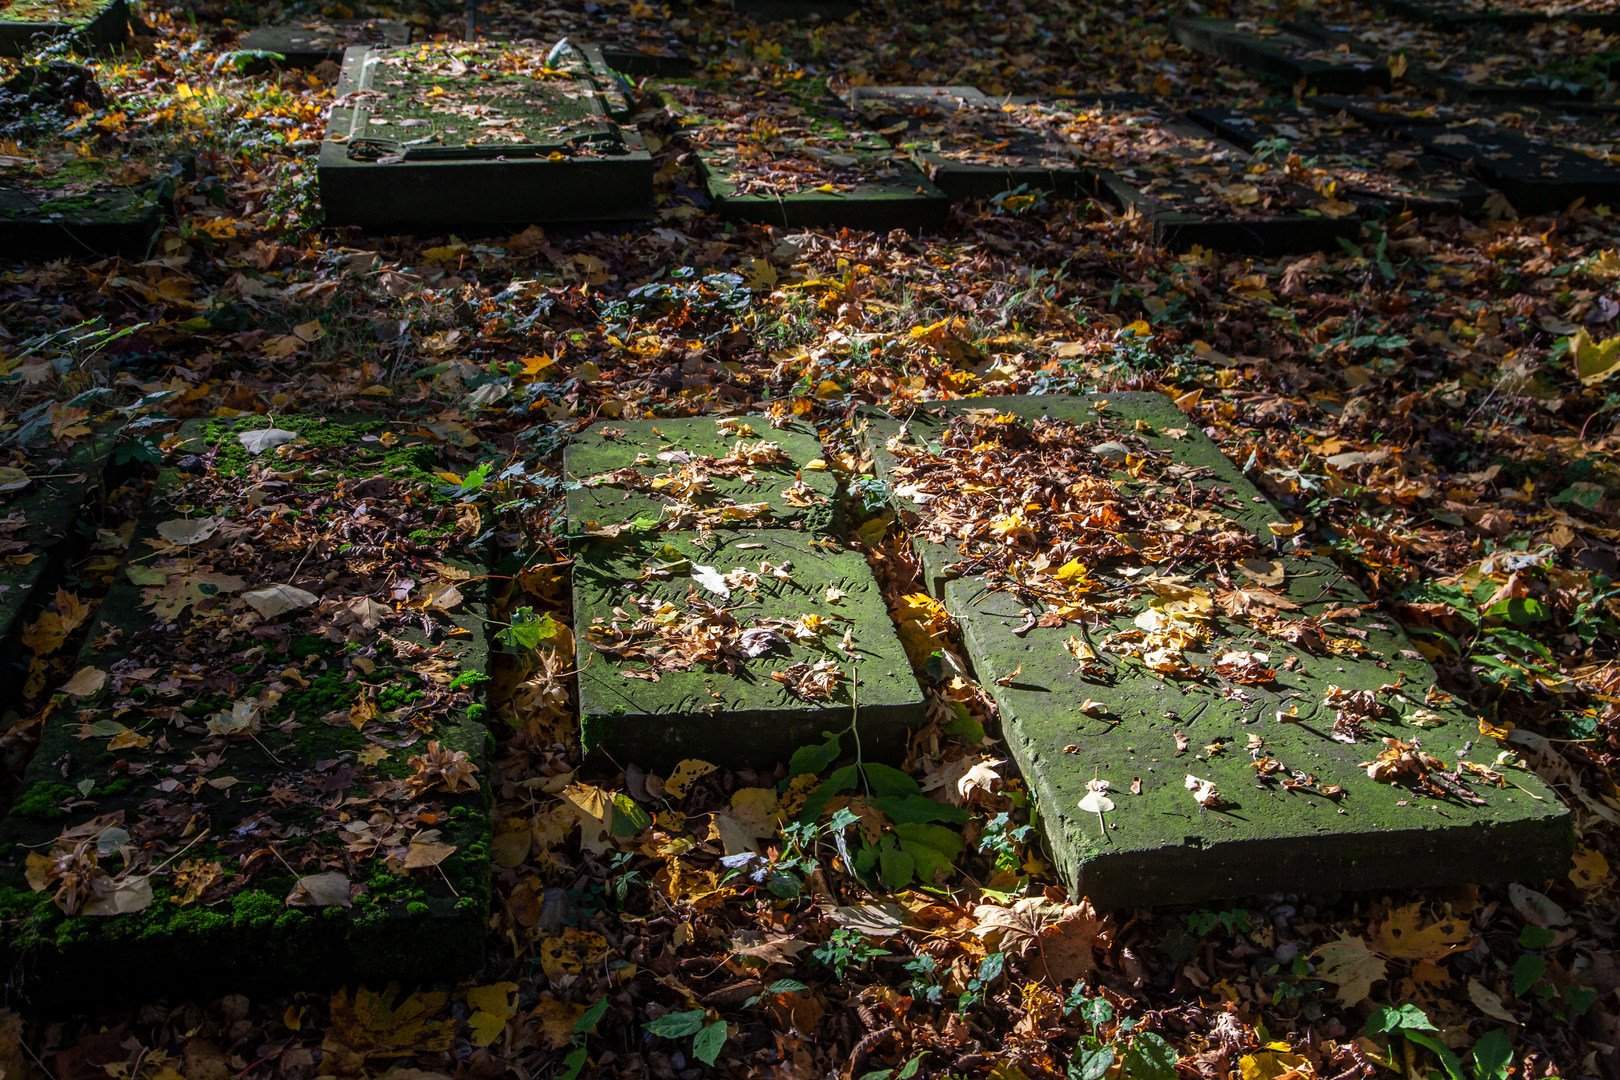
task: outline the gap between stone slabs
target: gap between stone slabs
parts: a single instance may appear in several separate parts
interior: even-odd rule
[[[1330,738],[1337,710],[1323,703],[1329,685],[1353,692],[1401,683],[1397,718],[1376,723],[1373,734],[1420,740],[1451,767],[1466,745],[1481,741],[1476,720],[1441,700],[1419,713],[1435,677],[1399,627],[1353,610],[1367,598],[1325,559],[1279,553],[1290,617],[1319,619],[1321,640],[1360,643],[1312,652],[1269,636],[1219,637],[1185,655],[1202,669],[1228,648],[1267,654],[1262,667],[1276,671],[1272,684],[1228,682],[1223,678],[1161,679],[1139,661],[1097,648],[1115,630],[1130,630],[1138,610],[1091,628],[1034,626],[1030,608],[976,576],[947,578],[949,564],[962,560],[952,545],[918,539],[925,576],[960,625],[974,673],[999,706],[1006,742],[1035,796],[1054,862],[1071,889],[1105,906],[1187,903],[1304,887],[1349,889],[1542,877],[1559,873],[1574,846],[1567,808],[1528,770],[1504,769],[1514,786],[1470,785],[1485,807],[1425,797],[1369,778],[1364,765],[1385,748],[1375,737],[1349,744]],[[890,448],[891,439],[933,442],[951,414],[1103,420],[1094,452],[1111,456],[1169,454],[1189,473],[1171,477],[1217,496],[1203,505],[1265,539],[1279,512],[1168,399],[1154,393],[963,400],[898,421],[868,409],[858,416],[878,474],[911,528],[927,513],[906,485],[918,483]],[[1108,780],[1114,809],[1100,818],[1079,808],[1092,779]],[[1189,775],[1213,782],[1223,798],[1213,809],[1200,806],[1183,782]],[[1316,777],[1309,790],[1284,789],[1294,770]],[[1489,741],[1470,758],[1486,768],[1496,761]],[[1280,773],[1261,773],[1252,766],[1262,756],[1279,764]],[[1097,658],[1086,664],[1074,652],[1081,641]],[[1190,586],[1217,590],[1202,571]],[[1320,792],[1342,787],[1337,800]]]
[[[230,992],[349,981],[456,977],[481,963],[489,896],[488,734],[478,687],[487,659],[480,567],[408,552],[371,551],[336,526],[366,506],[390,515],[439,500],[432,474],[443,466],[437,445],[394,439],[386,425],[282,417],[277,425],[299,437],[252,457],[238,435],[266,427],[263,419],[188,422],[170,461],[205,458],[238,482],[213,501],[174,466],[163,470],[116,583],[97,614],[100,633],[83,653],[66,702],[48,720],[18,801],[0,828],[0,961],[26,974],[24,990],[38,1004],[82,1004],[86,994]],[[297,585],[324,593],[313,600],[281,591],[261,552],[234,550],[257,537],[241,527],[248,518],[286,533],[320,521],[331,531],[307,539],[308,556],[277,552]],[[119,914],[66,914],[51,898],[66,883],[46,870],[50,851],[79,860]],[[346,587],[347,573],[372,573],[381,561],[417,583],[406,595],[432,600],[440,641],[425,641],[419,625],[431,613]],[[335,563],[333,580],[291,572],[301,558]],[[358,801],[347,826],[325,816],[344,797]],[[131,872],[119,852],[125,847],[149,857]],[[441,771],[421,771],[406,759],[425,754]],[[418,867],[397,875],[383,866],[387,857]],[[248,477],[249,465],[267,463],[279,474]],[[290,906],[295,890],[309,906]]]

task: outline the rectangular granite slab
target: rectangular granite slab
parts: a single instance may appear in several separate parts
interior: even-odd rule
[[[1574,845],[1568,811],[1532,772],[1497,762],[1497,746],[1480,734],[1479,720],[1435,686],[1434,673],[1398,627],[1383,617],[1331,562],[1280,542],[1291,526],[1168,399],[1148,394],[973,399],[944,405],[944,415],[868,416],[866,432],[880,475],[888,479],[905,524],[924,539],[923,563],[961,630],[968,661],[1000,710],[1003,736],[1035,798],[1053,862],[1075,893],[1105,907],[1191,903],[1298,888],[1356,889],[1539,878],[1562,873]],[[1430,754],[1426,783],[1413,772],[1383,783],[1368,774],[1380,754]],[[976,462],[984,491],[929,463],[948,439],[958,460]],[[1028,515],[1029,543],[1014,535],[1003,541],[1013,514]],[[1018,540],[1015,576],[996,564],[1006,544]],[[1069,546],[1046,548],[1040,536],[1091,538]],[[980,500],[982,516],[965,521],[962,497]],[[1023,455],[1015,477],[1001,475],[1002,463]],[[958,434],[945,427],[954,414],[971,425]],[[930,532],[955,533],[955,543],[928,542]],[[958,561],[958,577],[943,573],[943,560]]]
[[[441,225],[508,225],[568,221],[620,221],[650,215],[652,207],[652,161],[635,129],[617,122],[628,113],[628,101],[598,52],[585,46],[565,48],[555,56],[543,45],[431,42],[394,49],[355,47],[347,51],[318,168],[326,223],[379,228],[424,228]]]

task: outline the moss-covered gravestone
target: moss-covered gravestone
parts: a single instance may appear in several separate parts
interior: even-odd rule
[[[1574,843],[1567,811],[1547,786],[1481,733],[1480,722],[1436,686],[1433,672],[1404,635],[1325,559],[1294,551],[1282,537],[1296,532],[1182,412],[1159,395],[1125,393],[1087,397],[973,399],[895,419],[869,414],[868,442],[964,640],[977,679],[998,701],[1005,739],[1035,797],[1052,856],[1070,887],[1105,907],[1186,903],[1302,888],[1351,889],[1542,878],[1563,873]]]
[[[128,10],[126,0],[13,0],[0,6],[0,56],[20,56],[40,41],[72,34],[77,44],[86,49],[123,42],[128,32]]]
[[[172,205],[175,180],[183,173],[181,167],[106,158],[83,157],[68,143],[50,143],[11,154],[0,154],[0,250],[11,256],[51,258],[104,254],[143,257]]]
[[[1375,130],[1386,132],[1417,146],[1436,157],[1468,168],[1479,178],[1502,193],[1517,212],[1535,214],[1562,211],[1579,198],[1589,205],[1620,205],[1620,166],[1562,143],[1528,134],[1495,119],[1488,110],[1408,101],[1393,102],[1322,95],[1309,101],[1313,108],[1325,113],[1344,112]]]
[[[697,150],[709,196],[717,212],[727,219],[788,227],[845,227],[884,231],[895,229],[924,230],[944,224],[949,200],[907,157],[862,123],[858,114],[827,94],[824,80],[811,79],[744,92],[704,85],[667,82],[661,90],[682,116],[683,132]]]
[[[1455,164],[1376,135],[1354,120],[1285,107],[1280,109],[1193,109],[1189,118],[1250,153],[1276,162],[1298,154],[1303,168],[1312,169],[1343,192],[1342,197],[1387,204],[1393,212],[1476,214],[1484,208],[1490,192],[1483,184],[1462,172]]]
[[[181,429],[115,585],[96,615],[97,629],[47,726],[16,805],[0,827],[0,953],[34,1001],[79,1001],[85,996],[217,993],[351,980],[428,979],[466,974],[480,963],[490,887],[487,744],[479,687],[486,659],[480,568],[460,560],[456,504],[433,473],[445,467],[437,445],[374,423],[343,425],[312,418],[191,422]]]
[[[1037,100],[992,98],[969,86],[876,86],[851,88],[849,102],[865,120],[911,158],[945,194],[953,199],[992,198],[1024,187],[1069,196],[1090,193],[1096,186],[1097,170],[1076,164],[1062,131],[1074,121],[1073,101],[1042,102]]]
[[[1293,179],[1279,163],[1261,160],[1160,106],[1124,97],[1075,102],[1058,128],[1064,151],[1077,167],[1095,170],[1099,192],[1121,206],[1142,215],[1152,226],[1155,241],[1178,251],[1198,247],[1266,256],[1336,247],[1336,237],[1358,235],[1361,219],[1355,203],[1317,191]]]
[[[1390,86],[1389,70],[1380,59],[1324,46],[1322,42],[1279,26],[1247,20],[1203,18],[1181,18],[1170,21],[1171,34],[1180,44],[1241,68],[1264,79],[1291,87],[1303,82],[1314,91],[1356,93]]]
[[[277,54],[290,67],[312,67],[324,61],[340,62],[347,49],[354,46],[395,47],[407,44],[411,41],[411,25],[403,20],[379,19],[313,20],[256,28],[242,37],[240,45],[242,49]]]
[[[566,221],[623,221],[652,213],[652,162],[635,129],[618,123],[629,111],[625,95],[598,53],[585,45],[551,49],[519,43],[433,43],[391,49],[353,48],[347,51],[318,171],[326,222],[376,228],[424,228],[436,225],[503,225]]]
[[[667,770],[686,757],[734,767],[770,768],[800,747],[824,741],[823,732],[857,725],[863,754],[874,760],[899,756],[908,730],[923,723],[923,697],[864,555],[841,548],[836,483],[821,461],[815,432],[797,421],[777,430],[763,417],[620,422],[593,425],[566,451],[569,525],[577,540],[574,571],[575,634],[580,641],[579,690],[583,743],[588,752],[617,763]]]

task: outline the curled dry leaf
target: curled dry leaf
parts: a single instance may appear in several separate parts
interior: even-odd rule
[[[1184,779],[1184,786],[1191,792],[1194,799],[1200,807],[1208,808],[1218,805],[1221,800],[1216,784],[1212,780],[1201,779],[1188,773]]]
[[[479,770],[465,751],[453,751],[442,748],[439,740],[429,741],[426,753],[409,757],[408,762],[416,771],[408,780],[413,790],[418,795],[441,785],[445,791],[453,793],[478,789],[478,782],[474,775]]]

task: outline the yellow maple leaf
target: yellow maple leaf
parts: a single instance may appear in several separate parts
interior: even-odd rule
[[[1346,934],[1336,941],[1325,944],[1313,953],[1318,963],[1317,976],[1338,986],[1338,996],[1341,1003],[1347,1007],[1356,1005],[1367,998],[1374,983],[1386,978],[1387,966],[1384,959],[1372,953],[1360,937]]]
[[[469,1019],[472,1042],[477,1046],[488,1047],[504,1032],[507,1021],[517,1013],[517,1006],[511,995],[519,988],[515,982],[500,982],[486,986],[473,988],[468,991],[467,1004],[474,1010]]]
[[[680,799],[684,797],[693,783],[703,776],[715,771],[718,766],[698,759],[687,759],[678,763],[674,771],[664,785],[666,793],[673,799]]]
[[[452,1019],[434,1020],[448,1002],[446,993],[417,991],[398,1001],[399,985],[392,981],[380,994],[360,986],[351,1000],[347,988],[340,988],[331,998],[331,1029],[322,1047],[335,1052],[347,1051],[362,1058],[388,1058],[449,1050],[452,1041],[454,1025]]]
[[[1599,888],[1609,877],[1610,867],[1604,855],[1598,850],[1583,846],[1576,851],[1572,861],[1572,867],[1568,875],[1571,881],[1578,886],[1585,889]]]
[[[1372,929],[1369,938],[1372,949],[1385,957],[1406,960],[1436,960],[1471,947],[1474,941],[1469,923],[1464,919],[1450,917],[1425,925],[1420,903],[1415,902],[1391,911],[1385,920]]]

